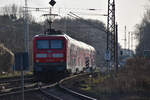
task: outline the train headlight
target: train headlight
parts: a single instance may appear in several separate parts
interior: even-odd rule
[[[36,63],[39,63],[39,60],[36,60]]]
[[[64,57],[64,54],[62,53],[56,53],[52,54],[52,57],[55,58],[60,58]]]
[[[47,56],[47,54],[41,53],[37,53],[36,56],[36,58],[46,58]]]

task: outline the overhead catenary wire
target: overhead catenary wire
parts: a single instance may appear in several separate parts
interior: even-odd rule
[[[81,19],[82,20],[84,24],[92,26],[92,27],[104,32],[105,33],[107,32],[103,29],[95,25],[81,17],[77,15],[72,12],[71,11],[68,15],[76,19]],[[106,41],[106,39],[102,37],[99,37],[103,40]]]
[[[69,13],[78,19],[82,19],[84,22],[85,23],[91,26],[93,26],[93,27],[98,29],[106,33],[107,33],[106,30],[103,29],[98,26],[97,26],[93,24],[81,17],[77,15],[72,12],[69,12]]]
[[[107,16],[107,14],[103,14],[93,13],[89,13],[85,12],[87,13],[83,12],[72,12],[77,14],[80,15],[84,15],[88,16],[86,15],[91,16]]]

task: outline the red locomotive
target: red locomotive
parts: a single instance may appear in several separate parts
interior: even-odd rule
[[[53,32],[55,33],[50,35],[42,34],[44,35],[36,35],[33,39],[33,55],[34,71],[34,75],[38,77],[45,77],[50,78],[51,76],[54,77],[53,75],[56,75],[60,73],[78,73],[87,69],[94,69],[95,67],[95,56],[96,52],[94,48],[91,46],[87,44],[80,41],[78,41],[72,38],[65,34],[55,34],[58,32]]]

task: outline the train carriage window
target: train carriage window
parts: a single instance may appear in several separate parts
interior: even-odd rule
[[[49,41],[47,40],[37,40],[37,49],[49,49]]]
[[[61,40],[51,40],[50,47],[51,45],[51,49],[59,49],[63,48],[63,41]]]

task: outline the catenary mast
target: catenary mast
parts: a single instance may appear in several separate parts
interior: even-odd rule
[[[116,42],[115,35],[116,30],[115,19],[115,0],[108,0],[108,11],[107,26],[107,51],[109,51],[110,55],[110,61],[109,62],[110,66],[113,64],[115,64],[115,60],[116,56],[115,58],[116,54],[116,50],[115,49],[116,44],[115,40]]]

